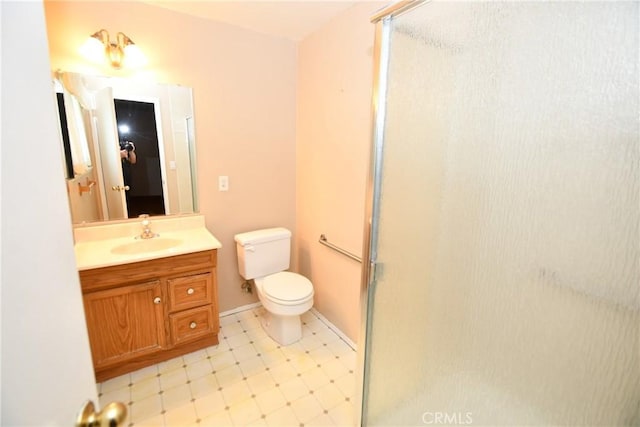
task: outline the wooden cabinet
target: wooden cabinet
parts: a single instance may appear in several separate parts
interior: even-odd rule
[[[113,377],[218,343],[219,319],[217,296],[216,269],[217,251],[212,250],[166,258],[109,267],[80,271],[80,277],[87,324],[96,378],[100,382]]]

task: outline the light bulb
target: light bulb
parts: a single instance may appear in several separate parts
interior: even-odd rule
[[[124,49],[124,63],[126,67],[136,68],[144,65],[148,62],[145,56],[142,52],[136,45],[132,43],[127,45]]]
[[[105,62],[105,45],[98,39],[96,37],[90,36],[83,44],[80,49],[80,53],[86,58],[92,62],[100,64]]]

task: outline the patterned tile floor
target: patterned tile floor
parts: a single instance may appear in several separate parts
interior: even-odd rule
[[[297,426],[352,426],[354,422],[356,352],[312,312],[303,314],[303,338],[290,346],[280,346],[266,335],[259,322],[262,307],[226,316],[221,318],[220,344],[97,384],[101,407],[112,401],[120,401],[128,404],[127,426]]]

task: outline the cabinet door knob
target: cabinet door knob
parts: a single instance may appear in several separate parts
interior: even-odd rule
[[[161,300],[162,299],[158,296],[159,297],[155,297],[153,301],[155,305],[156,304],[160,304]]]
[[[189,326],[191,330],[192,329],[195,329],[197,325],[196,322],[191,322]]]
[[[192,295],[195,292],[193,288],[188,288],[187,293],[188,295]]]

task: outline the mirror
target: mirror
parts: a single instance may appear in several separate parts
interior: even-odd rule
[[[144,213],[156,216],[197,212],[195,164],[195,146],[192,89],[185,86],[150,83],[137,80],[56,72],[54,83],[59,111],[60,137],[64,147],[64,159],[70,208],[74,224],[133,218]]]

